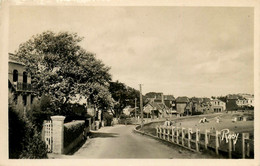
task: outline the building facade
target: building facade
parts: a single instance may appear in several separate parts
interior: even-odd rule
[[[216,112],[222,112],[226,110],[226,103],[218,99],[212,99],[211,102],[211,108],[214,112],[218,113]]]
[[[239,105],[237,106],[241,108],[248,107],[254,107],[254,97],[253,95],[245,94],[241,94],[241,98],[239,98],[236,102],[236,104]]]
[[[184,96],[182,97],[180,97],[176,98],[176,109],[177,113],[181,116],[185,114],[185,112],[189,111],[190,110],[186,110],[186,106],[187,107],[189,102],[190,102],[188,97]]]
[[[8,72],[9,95],[9,105],[11,101],[15,106],[17,110],[25,112],[31,109],[32,98],[32,94],[31,79],[30,74],[26,72],[25,65],[17,60],[13,54],[9,54],[9,58],[8,67],[9,67]]]

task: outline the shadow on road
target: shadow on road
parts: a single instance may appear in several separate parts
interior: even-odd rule
[[[96,133],[92,132],[90,134],[90,138],[94,138],[101,137],[103,138],[108,137],[116,137],[119,135],[116,133],[108,133],[94,132]]]

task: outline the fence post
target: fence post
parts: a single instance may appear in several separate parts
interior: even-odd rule
[[[231,160],[232,157],[232,142],[231,138],[229,138],[228,143],[228,155]]]
[[[235,151],[235,141],[234,140],[232,141],[233,147],[232,145],[233,150],[231,151]],[[232,134],[235,134],[233,131]]]
[[[215,143],[216,148],[215,151],[216,149],[216,154],[219,155],[219,149],[218,151],[219,147],[219,141],[218,136],[220,133],[220,132],[216,130]]]
[[[159,138],[162,138],[162,128],[163,127],[159,126],[159,130],[160,134],[159,132]]]
[[[182,144],[184,147],[184,132],[185,128],[182,127]]]
[[[245,139],[249,139],[249,133],[242,133],[242,158],[245,158]]]
[[[156,126],[156,136],[159,137],[159,128],[160,127]]]
[[[167,129],[168,137],[167,138],[169,142],[170,140],[170,128],[168,126]]]
[[[248,141],[247,146],[247,154],[246,152],[247,157],[250,157],[250,146]]]
[[[196,151],[199,151],[199,144],[198,143],[200,138],[199,137],[199,129],[197,127],[196,132],[196,138],[195,142],[196,146]]]
[[[65,117],[63,116],[51,116],[52,121],[53,125],[53,153],[60,154],[64,153],[63,152],[64,138],[64,121]]]
[[[191,135],[192,129],[190,128],[188,128],[188,148],[191,148],[191,144],[190,143],[191,139]]]
[[[207,135],[209,131],[207,128],[205,131],[205,149],[209,149],[207,148],[208,140],[208,135]]]
[[[165,141],[166,135],[165,125],[163,128],[163,138]]]
[[[175,127],[172,126],[172,142],[174,142],[175,131],[174,130]]]
[[[179,127],[177,127],[176,134],[176,141],[178,145],[179,143]]]

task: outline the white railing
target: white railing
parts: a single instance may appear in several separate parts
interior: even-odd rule
[[[156,136],[161,139],[172,143],[177,144],[183,147],[190,149],[190,150],[199,152],[202,149],[208,149],[208,147],[215,149],[216,154],[219,155],[219,148],[221,143],[225,145],[227,145],[227,150],[229,158],[232,158],[232,153],[238,153],[236,150],[236,143],[237,141],[230,131],[230,135],[226,137],[225,132],[223,131],[218,131],[216,130],[214,131],[206,129],[205,132],[201,133],[199,129],[192,131],[192,127],[187,129],[183,127],[169,126],[160,125],[156,127]],[[249,133],[242,133],[242,137],[239,138],[241,143],[240,150],[241,148],[241,157],[243,158],[250,157],[250,141],[251,143],[254,141],[249,139]],[[237,133],[237,137],[238,139],[238,135]]]

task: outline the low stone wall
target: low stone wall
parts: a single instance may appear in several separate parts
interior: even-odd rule
[[[84,140],[85,123],[86,122],[82,120],[78,120],[76,121],[75,121],[64,124],[64,146],[63,153],[66,154],[70,152],[70,151],[76,147]]]

